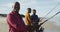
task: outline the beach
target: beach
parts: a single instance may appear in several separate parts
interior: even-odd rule
[[[0,32],[8,32],[8,27],[6,19],[6,17],[0,17]]]
[[[47,22],[42,25],[44,28],[44,32],[60,32],[60,27],[55,25],[54,22],[49,21]],[[6,17],[0,17],[0,32],[8,32],[8,27],[6,19]]]

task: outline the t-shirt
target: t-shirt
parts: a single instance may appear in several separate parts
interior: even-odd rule
[[[25,18],[25,24],[27,25],[31,25],[31,20],[30,22],[28,18],[30,18],[30,14],[28,13],[26,13]]]
[[[39,21],[34,21],[38,19],[38,16],[36,15],[31,15],[30,19],[33,20],[32,23],[33,24],[37,24],[38,22]]]

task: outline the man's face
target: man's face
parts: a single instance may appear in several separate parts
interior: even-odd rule
[[[15,3],[14,9],[17,11],[19,11],[20,8],[20,4],[19,3]]]
[[[16,4],[16,8],[15,6],[16,10],[18,10],[20,9],[20,5]]]

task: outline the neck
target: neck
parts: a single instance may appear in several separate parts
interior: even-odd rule
[[[16,13],[19,13],[17,10]]]
[[[29,13],[28,11],[27,13]]]
[[[32,15],[37,15],[35,13]]]

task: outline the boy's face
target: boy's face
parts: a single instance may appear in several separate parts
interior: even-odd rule
[[[28,12],[31,13],[31,10]]]
[[[31,9],[28,9],[28,13],[31,13]]]
[[[33,11],[33,14],[36,14],[36,11]]]

